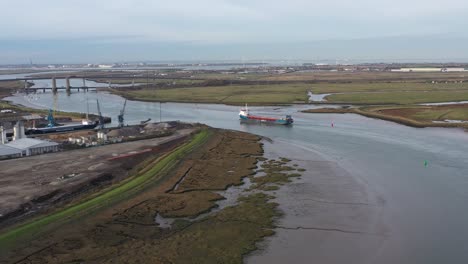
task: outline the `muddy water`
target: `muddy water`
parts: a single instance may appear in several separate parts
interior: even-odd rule
[[[238,120],[238,107],[206,104],[161,104],[130,101],[127,105],[125,120],[131,124],[150,118],[158,122],[161,108],[161,120],[177,120],[205,123],[212,126],[254,133],[272,138],[276,144],[284,144],[276,151],[279,155],[303,161],[300,165],[309,170],[300,180],[304,184],[292,184],[285,188],[285,196],[279,195],[286,215],[280,224],[286,228],[300,229],[278,229],[278,235],[268,239],[261,254],[250,257],[257,262],[284,263],[284,257],[295,257],[296,263],[309,263],[317,259],[322,263],[464,263],[468,258],[468,212],[465,208],[468,201],[468,135],[460,129],[429,128],[419,129],[350,114],[307,114],[296,112],[311,106],[273,107],[251,107],[251,111],[258,114],[283,115],[292,113],[296,123],[291,127],[241,124]],[[90,101],[99,97],[103,114],[116,119],[124,100],[117,96],[100,93],[88,93]],[[86,112],[86,94],[74,93],[70,96],[59,92],[58,103],[61,110]],[[40,108],[50,108],[53,104],[53,95],[45,94],[36,100],[28,102],[23,96],[15,96],[10,100]],[[90,103],[90,111],[95,113],[97,108]],[[336,229],[349,232],[331,231],[327,230]],[[320,231],[313,228],[328,229]],[[296,202],[304,199],[304,203]]]
[[[282,186],[279,190],[274,192],[275,199],[284,215],[275,223],[278,227],[274,236],[268,238],[259,245],[262,250],[256,251],[245,258],[246,263],[305,263],[309,260],[316,263],[347,263],[351,258],[353,263],[367,263],[374,257],[372,253],[377,251],[385,239],[387,230],[382,218],[383,205],[377,196],[335,162],[330,161],[319,154],[304,147],[299,147],[282,140],[277,140],[272,144],[264,144],[265,158],[276,159],[285,155],[292,160],[289,164],[296,164],[306,170],[299,179],[294,179],[292,183]]]

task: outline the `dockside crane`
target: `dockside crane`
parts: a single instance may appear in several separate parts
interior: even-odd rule
[[[119,127],[123,127],[124,125],[124,115],[127,101],[126,98],[122,109],[121,110],[119,115],[118,116],[118,123],[119,123],[118,125]]]
[[[97,128],[98,129],[103,129],[104,127],[104,119],[101,112],[100,107],[99,101],[100,100],[96,99],[97,104],[97,108],[99,117],[99,122]]]

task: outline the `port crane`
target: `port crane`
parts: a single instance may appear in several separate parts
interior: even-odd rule
[[[120,114],[118,116],[118,127],[123,127],[124,125],[124,115],[127,101],[126,98],[122,109],[120,110]]]
[[[48,122],[47,127],[53,127],[57,125],[54,118],[53,114],[52,109],[49,109],[48,115],[47,118]]]
[[[99,129],[103,129],[104,127],[104,119],[101,112],[100,107],[99,101],[100,100],[96,99],[97,104],[97,108],[99,117],[99,122],[97,128]]]

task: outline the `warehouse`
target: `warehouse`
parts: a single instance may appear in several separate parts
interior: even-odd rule
[[[7,145],[0,144],[0,160],[5,159],[16,158],[21,157],[22,153],[21,154],[21,150],[7,146]]]
[[[40,140],[39,139],[27,138],[21,138],[16,140],[15,140],[5,145],[6,146],[11,147],[17,149],[21,152],[21,156],[28,156],[41,154],[46,153],[57,152],[58,150],[58,143]]]

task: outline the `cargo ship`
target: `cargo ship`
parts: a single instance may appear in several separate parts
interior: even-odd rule
[[[90,122],[83,120],[82,123],[69,124],[60,126],[53,126],[41,128],[31,128],[27,130],[25,134],[28,135],[54,133],[73,131],[87,129],[93,129],[97,127],[98,123],[98,121],[94,122]]]
[[[249,114],[248,108],[246,104],[246,106],[240,110],[239,116],[241,120],[248,121],[253,121],[257,122],[273,124],[284,125],[288,125],[292,124],[294,120],[293,119],[291,115],[286,115],[286,117],[284,118],[266,117],[262,116],[258,116]]]
[[[52,113],[52,110],[50,109],[47,117],[48,123],[49,124],[45,127],[41,128],[35,128],[35,127],[27,129],[25,132],[26,135],[30,135],[43,134],[52,133],[65,132],[79,130],[88,129],[92,129],[96,128],[99,124],[99,121],[97,121],[93,122],[88,119],[88,115],[87,114],[87,118],[80,123],[69,124],[63,125],[58,125],[55,120]]]

